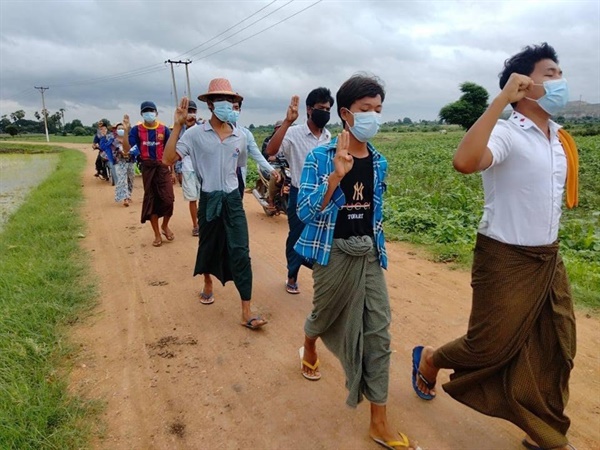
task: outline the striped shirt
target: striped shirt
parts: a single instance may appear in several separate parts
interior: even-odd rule
[[[302,171],[306,157],[311,150],[319,146],[328,144],[331,139],[331,134],[328,130],[324,128],[320,136],[316,137],[312,132],[306,123],[292,126],[288,129],[284,137],[279,151],[283,154],[289,164],[291,175],[291,185],[299,188]]]
[[[321,212],[321,207],[328,188],[328,177],[334,170],[334,158],[336,149],[337,137],[328,144],[315,148],[307,156],[301,178],[301,187],[299,191],[297,211],[299,217],[306,225],[300,237],[294,247],[295,251],[309,260],[322,265],[327,265],[333,241],[336,221],[339,209],[345,205],[346,201],[341,188],[337,186],[328,205]],[[385,180],[387,172],[387,160],[368,142],[368,149],[373,156],[374,185],[373,190],[373,235],[381,267],[387,269],[387,257],[383,227],[383,195],[386,189]]]
[[[140,158],[143,160],[147,160],[162,161],[163,154],[165,145],[170,135],[170,130],[164,124],[157,122],[154,127],[149,127],[144,123],[134,126],[130,131],[128,139],[131,146],[137,145],[137,146],[140,151]]]

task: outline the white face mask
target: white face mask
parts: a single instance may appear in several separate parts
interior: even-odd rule
[[[125,130],[123,129],[117,129],[117,135],[121,137],[124,136],[125,132]]]

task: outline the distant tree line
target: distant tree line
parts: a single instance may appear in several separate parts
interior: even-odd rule
[[[439,113],[439,120],[422,120],[414,121],[408,117],[383,123],[381,127],[381,132],[434,132],[463,128],[468,130],[475,122],[488,106],[487,100],[489,96],[485,88],[468,81],[460,84],[460,89],[463,94],[458,100],[443,107]],[[25,111],[19,110],[7,115],[2,115],[0,119],[0,132],[14,136],[21,134],[34,134],[45,133],[43,114],[36,111],[34,115],[36,120],[25,119]],[[78,119],[65,123],[64,118],[65,109],[61,109],[53,114],[47,113],[48,129],[49,134],[55,134],[83,136],[93,136],[96,131],[96,123],[86,126]],[[577,118],[567,118],[558,115],[554,120],[568,129],[575,135],[600,135],[600,118],[589,116]],[[271,133],[274,125],[263,125],[257,126],[250,124],[248,128],[255,133]],[[334,134],[341,132],[341,123],[332,123],[327,128]],[[101,119],[104,123],[111,124],[107,119]]]

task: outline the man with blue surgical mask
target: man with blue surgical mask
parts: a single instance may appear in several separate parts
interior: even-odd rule
[[[137,147],[141,164],[144,189],[144,195],[141,214],[141,223],[150,220],[154,234],[153,247],[160,247],[163,243],[161,233],[169,242],[175,238],[168,225],[173,212],[174,194],[171,176],[171,167],[162,163],[164,148],[170,134],[169,128],[157,120],[157,108],[153,101],[144,101],[140,108],[140,113],[143,119],[142,123],[131,128],[128,115],[124,115],[123,124],[129,139],[123,139],[123,152],[128,153],[131,147]],[[159,227],[159,217],[164,219]]]
[[[564,412],[568,398],[568,385],[576,348],[575,320],[569,283],[558,245],[558,231],[563,199],[569,209],[577,205],[577,152],[574,141],[551,117],[559,113],[569,100],[568,89],[554,48],[545,43],[528,47],[505,61],[500,77],[500,92],[483,114],[464,136],[454,156],[453,164],[458,171],[467,174],[482,171],[484,206],[475,246],[472,273],[472,308],[466,335],[438,348],[418,346],[413,349],[413,387],[417,395],[424,400],[432,400],[436,397],[435,384],[439,369],[454,369],[451,381],[443,385],[444,390],[460,402],[484,414],[509,420],[527,434],[521,442],[524,448],[566,450],[572,448],[566,435],[571,422]],[[514,110],[507,120],[499,120],[503,111],[510,104]]]
[[[185,131],[181,137],[177,139],[188,115],[189,100],[184,97],[176,111],[172,136],[167,143],[163,160],[164,164],[172,164],[178,159],[189,157],[201,187],[198,211],[199,239],[194,275],[204,274],[204,288],[199,294],[200,304],[209,305],[214,302],[212,283],[207,275],[214,275],[223,285],[228,281],[233,281],[239,293],[241,301],[241,325],[256,331],[268,323],[265,319],[252,313],[251,302],[253,280],[249,252],[248,226],[238,187],[237,168],[246,165],[247,138],[241,130],[230,123],[234,103],[243,101],[243,97],[234,91],[228,79],[218,78],[210,81],[207,93],[198,96],[198,100],[206,102],[212,114],[210,119]]]

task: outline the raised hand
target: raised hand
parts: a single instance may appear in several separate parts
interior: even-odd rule
[[[343,130],[338,136],[336,148],[336,152],[334,157],[334,161],[335,173],[338,177],[342,178],[352,169],[354,161],[348,150],[349,146],[349,133],[347,130]]]
[[[186,123],[188,113],[189,99],[186,97],[182,97],[179,105],[175,111],[174,116],[174,122],[182,126]]]
[[[127,113],[123,116],[122,123],[123,125],[126,130],[129,130],[131,126],[130,121],[130,119]]]
[[[517,102],[527,96],[531,91],[534,86],[534,82],[530,77],[512,72],[505,86],[499,94],[504,96],[508,104]]]
[[[299,101],[299,96],[295,95],[291,98],[290,106],[289,104],[286,115],[286,120],[291,123],[295,122],[299,115],[298,111]]]

